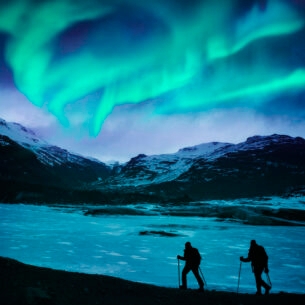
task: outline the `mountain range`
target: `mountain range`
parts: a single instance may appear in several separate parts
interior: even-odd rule
[[[285,135],[254,136],[239,144],[212,142],[184,148],[175,153],[148,156],[141,153],[123,164],[116,163],[110,166],[96,159],[88,158],[49,144],[38,136],[31,130],[17,123],[10,123],[0,118],[0,179],[1,187],[0,202],[63,203],[121,203],[151,202],[160,203],[178,203],[202,200],[268,196],[288,196],[300,193],[305,194],[305,140],[300,137],[293,137]]]

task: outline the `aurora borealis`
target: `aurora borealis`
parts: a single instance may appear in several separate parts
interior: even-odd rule
[[[151,1],[129,0],[7,0],[0,3],[0,116],[13,120],[21,117],[19,111],[25,111],[48,119],[40,124],[36,121],[33,125],[54,142],[58,138],[76,151],[85,145],[84,153],[91,154],[89,147],[100,152],[94,156],[124,158],[122,151],[127,143],[135,148],[125,154],[162,152],[161,147],[166,151],[185,146],[198,144],[207,140],[227,140],[234,140],[233,134],[240,130],[240,137],[235,137],[236,141],[255,132],[281,132],[305,137],[305,89],[305,0],[222,0],[155,0]],[[146,152],[148,138],[154,142]],[[24,116],[21,123],[25,124],[31,115]]]

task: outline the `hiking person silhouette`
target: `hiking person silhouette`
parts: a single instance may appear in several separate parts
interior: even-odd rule
[[[201,257],[199,252],[197,248],[193,248],[190,242],[185,242],[184,256],[177,255],[177,259],[185,261],[185,265],[182,271],[182,284],[179,289],[187,289],[187,274],[191,271],[192,271],[199,285],[199,291],[204,291],[204,284],[202,279],[199,274],[199,266],[201,261]]]
[[[262,246],[258,245],[255,240],[251,240],[250,246],[247,259],[242,256],[240,257],[240,261],[245,262],[251,262],[253,272],[255,277],[257,290],[256,294],[258,295],[262,295],[261,288],[262,287],[266,288],[265,289],[265,295],[268,295],[271,288],[267,283],[262,280],[262,274],[263,270],[267,275],[269,271],[268,266],[268,257],[265,250]]]

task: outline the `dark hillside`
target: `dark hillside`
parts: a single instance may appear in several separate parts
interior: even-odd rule
[[[23,264],[14,260],[0,257],[0,300],[2,305],[118,305],[196,305],[200,304],[211,305],[259,305],[305,305],[305,295],[284,293],[274,294],[267,296],[258,296],[247,294],[237,294],[233,292],[210,291],[200,292],[189,290],[184,291],[178,289],[161,287],[145,284],[137,283],[103,275],[90,275],[86,274],[52,270],[47,268],[41,268]]]

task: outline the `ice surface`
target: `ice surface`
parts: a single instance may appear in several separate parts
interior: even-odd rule
[[[200,250],[203,257],[201,267],[209,289],[236,291],[240,264],[239,257],[247,255],[250,240],[255,239],[266,248],[270,259],[269,263],[270,275],[273,285],[273,292],[283,291],[305,293],[305,242],[304,238],[305,228],[300,226],[291,227],[281,226],[252,226],[236,223],[220,222],[212,218],[162,216],[158,215],[146,216],[84,216],[82,211],[77,208],[71,209],[29,205],[12,205],[0,204],[0,256],[13,258],[30,264],[64,270],[109,275],[135,281],[170,287],[178,287],[178,273],[177,254],[183,255],[184,242],[189,241]],[[239,292],[255,293],[255,284],[250,264],[243,263],[242,267]],[[176,237],[168,237],[160,235],[140,235],[140,231],[161,231],[175,233]],[[188,274],[190,288],[197,288],[197,284],[192,274]],[[181,271],[183,266],[181,261]]]

